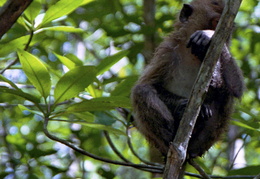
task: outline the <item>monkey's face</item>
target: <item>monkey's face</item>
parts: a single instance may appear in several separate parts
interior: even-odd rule
[[[193,31],[200,30],[215,30],[216,28],[221,15],[224,7],[224,4],[222,0],[196,0],[189,4],[185,4],[182,9],[180,15],[180,20],[181,22],[190,26],[190,28],[195,28],[197,29],[192,29]]]

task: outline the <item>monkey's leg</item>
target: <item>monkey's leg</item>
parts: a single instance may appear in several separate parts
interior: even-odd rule
[[[138,84],[133,88],[132,95],[132,100],[136,117],[135,123],[137,127],[140,131],[149,141],[151,143],[157,147],[161,151],[163,155],[167,155],[169,144],[173,138],[173,118],[171,113],[163,101],[159,97],[156,89],[152,85],[146,84]]]
[[[202,118],[202,116],[198,116],[198,118],[191,138],[189,143],[188,150],[189,156],[192,158],[199,156],[203,154],[220,138],[222,133],[227,129],[228,123],[229,120],[232,112],[233,104],[233,97],[228,93],[224,91],[219,91],[219,89],[212,89],[210,86],[210,90],[215,90],[215,91],[209,94],[207,94],[206,98],[204,101],[208,103],[208,107],[211,111],[211,117],[207,118]]]

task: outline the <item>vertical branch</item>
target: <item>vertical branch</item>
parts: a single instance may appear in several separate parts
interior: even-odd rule
[[[145,29],[147,29],[146,34],[144,34],[145,38],[144,45],[143,53],[145,60],[146,64],[148,64],[148,63],[152,57],[152,54],[155,48],[155,35],[154,31],[155,27],[155,9],[156,5],[155,4],[155,0],[143,0],[143,16],[145,25],[146,25]]]
[[[191,135],[196,122],[197,117],[202,103],[203,102],[202,97],[208,89],[212,74],[215,66],[225,43],[229,36],[232,31],[233,23],[235,17],[237,13],[240,6],[242,0],[229,0],[227,2],[216,30],[210,44],[208,51],[204,60],[201,66],[199,74],[194,84],[190,99],[186,108],[178,129],[177,133],[173,142],[170,146],[166,165],[163,179],[179,178],[181,174],[181,170],[186,159],[186,153],[189,141]]]

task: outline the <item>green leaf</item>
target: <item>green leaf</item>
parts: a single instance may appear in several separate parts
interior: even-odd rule
[[[54,27],[50,27],[42,28],[36,31],[35,33],[39,33],[45,31],[56,31],[67,32],[76,33],[80,33],[84,32],[82,29],[73,27],[71,26],[52,26]]]
[[[95,98],[90,100],[86,100],[82,102],[75,104],[74,104],[67,109],[66,112],[76,112],[95,111],[101,111],[114,109],[118,107],[131,108],[131,106],[130,99],[125,97],[103,97],[99,98]]]
[[[91,86],[90,84],[86,90],[91,96],[95,98],[100,97],[102,96],[103,90],[99,88],[98,88],[93,84],[91,84]]]
[[[111,96],[129,96],[129,95],[131,92],[131,90],[133,86],[136,82],[138,78],[138,76],[129,76],[118,85],[116,87],[111,93]]]
[[[93,112],[95,116],[95,123],[104,125],[111,126],[117,121],[115,116],[111,113],[114,113],[110,111],[105,112],[103,111],[95,111],[97,112]]]
[[[52,21],[65,15],[67,15],[73,11],[80,6],[83,1],[84,0],[61,0],[59,1],[53,5],[47,10],[42,22],[42,25],[46,24]]]
[[[238,169],[233,170],[229,171],[228,176],[235,175],[258,175],[260,170],[260,165],[256,166],[249,166],[244,168]]]
[[[26,17],[31,21],[29,22],[33,22],[36,17],[40,12],[42,8],[42,6],[40,2],[36,0],[34,0],[30,5],[25,11],[24,13]]]
[[[59,55],[58,54],[53,52],[56,57],[69,69],[71,70],[72,69],[75,67],[75,63],[66,57]]]
[[[81,122],[83,123],[79,123],[85,126],[101,130],[103,130],[119,135],[126,135],[123,131],[116,129],[110,126],[99,124],[91,123]]]
[[[26,75],[30,81],[36,88],[41,94],[44,98],[47,98],[48,97],[50,93],[51,85],[50,75],[46,67],[45,66],[38,58],[27,52],[26,51],[18,50],[18,55],[23,69]]]
[[[80,5],[85,5],[89,3],[95,1],[93,0],[83,0],[82,4]]]
[[[95,118],[94,114],[93,114],[89,112],[82,112],[78,113],[73,113],[76,117],[83,120],[87,122],[94,122]]]
[[[94,81],[96,76],[96,68],[93,66],[80,66],[82,67],[77,67],[73,69],[68,72],[63,76],[61,78],[58,82],[54,91],[55,103],[56,104],[76,96],[79,92],[83,91],[86,87]]]
[[[0,75],[0,80],[1,80],[8,83],[10,85],[17,90],[21,90],[16,86],[16,84],[6,78],[2,75]]]
[[[2,6],[7,2],[5,0],[0,0],[0,6]]]
[[[29,35],[25,35],[27,36],[23,36],[19,38],[13,40],[9,42],[0,44],[0,56],[5,56],[10,53],[15,51],[15,50],[24,48],[29,39]]]
[[[5,93],[7,93],[22,97],[23,98],[37,104],[37,103],[41,102],[39,101],[41,100],[36,97],[27,93],[24,93],[24,92],[20,90],[16,90],[5,87],[0,87],[0,92]]]
[[[83,64],[83,63],[78,57],[71,53],[69,53],[64,56],[66,57],[72,61],[74,63],[75,63],[76,66],[82,66]]]
[[[237,121],[232,120],[231,123],[231,124],[236,125],[240,127],[241,127],[252,130],[257,131],[259,131],[260,132],[259,126],[255,126],[259,128],[254,128],[244,123]]]
[[[107,57],[102,60],[98,66],[97,65],[98,75],[99,75],[105,72],[106,71],[116,63],[124,57],[130,52],[126,50],[123,51],[121,51],[117,53],[112,56]]]

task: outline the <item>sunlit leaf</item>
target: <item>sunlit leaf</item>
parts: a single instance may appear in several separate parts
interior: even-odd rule
[[[76,33],[80,33],[84,32],[82,29],[73,27],[71,26],[54,26],[52,27],[48,27],[42,28],[36,31],[35,33],[39,33],[45,31],[56,31],[67,32]]]
[[[66,57],[72,61],[74,63],[75,63],[76,66],[82,66],[83,64],[83,62],[75,55],[71,53],[69,53],[64,56]]]
[[[91,86],[90,84],[86,90],[89,94],[90,93],[91,96],[95,98],[97,97],[101,97],[103,92],[103,90],[101,89],[97,89],[95,85],[92,84]]]
[[[6,1],[4,0],[0,0],[0,6],[4,5]]]
[[[111,96],[128,96],[130,93],[133,86],[136,82],[138,78],[138,76],[131,76],[129,77],[128,77],[124,80],[118,85],[116,87],[111,93]]]
[[[118,107],[130,108],[131,106],[130,99],[125,97],[102,97],[100,98],[95,98],[91,100],[86,100],[82,102],[75,104],[74,104],[65,111],[68,112],[76,112],[93,111],[98,111],[109,110],[114,109]]]
[[[23,36],[6,43],[1,44],[0,42],[0,56],[5,56],[10,53],[15,51],[16,49],[20,49],[24,48],[24,47],[28,41],[29,39],[29,35],[25,35],[27,36]]]
[[[73,69],[75,67],[75,63],[71,61],[71,60],[66,57],[59,55],[58,54],[53,52],[56,57],[69,69]]]
[[[83,0],[82,4],[80,5],[85,5],[89,3],[95,1],[93,0]]]
[[[26,75],[30,81],[36,88],[41,94],[44,98],[48,97],[50,92],[51,86],[50,74],[45,66],[38,58],[27,52],[26,51],[18,50],[18,55],[24,71]]]
[[[65,15],[67,15],[73,11],[80,6],[83,1],[84,0],[61,0],[59,1],[53,5],[47,10],[42,22],[42,25],[46,24],[52,21]]]
[[[56,104],[76,96],[79,92],[83,91],[86,87],[94,81],[96,76],[96,68],[92,66],[80,66],[82,67],[77,67],[73,69],[68,72],[63,76],[61,78],[58,82],[54,91],[55,103]]]
[[[130,52],[126,50],[125,51],[121,51],[111,56],[104,58],[97,67],[98,73],[98,74],[102,74],[103,73],[109,69],[116,63],[124,57]]]
[[[42,6],[40,2],[36,0],[34,0],[25,11],[24,13],[28,20],[29,18],[30,22],[33,22],[36,17],[40,12],[42,8]]]

